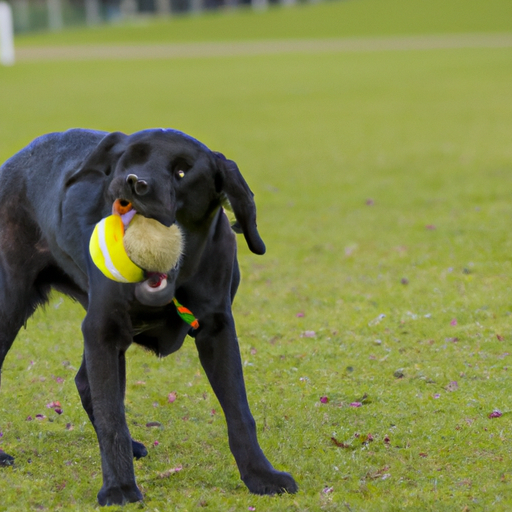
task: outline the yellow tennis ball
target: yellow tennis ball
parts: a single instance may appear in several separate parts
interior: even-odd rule
[[[92,259],[95,264],[107,278],[124,283],[133,283],[143,281],[145,277],[144,270],[133,262],[128,255],[123,244],[124,232],[124,228],[122,220],[119,215],[110,215],[99,222],[95,227],[90,240],[89,249]]]
[[[136,213],[127,228],[124,237],[124,247],[131,260],[137,265],[147,271],[153,272],[166,273],[176,266],[181,256],[183,248],[183,240],[181,232],[178,226],[174,224],[168,227],[153,219],[148,218]]]

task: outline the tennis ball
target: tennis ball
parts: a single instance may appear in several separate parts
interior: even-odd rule
[[[124,226],[120,215],[110,215],[99,222],[95,227],[89,243],[89,249],[93,262],[102,272],[107,277],[115,281],[126,283],[133,283],[145,280],[144,270],[133,262],[128,255],[123,244],[124,234]]]
[[[183,249],[183,238],[179,227],[175,224],[167,227],[153,219],[147,218],[139,214],[135,214],[128,226],[125,233],[123,242],[126,252],[133,263],[147,271],[153,272],[166,273],[170,270],[175,267],[179,260]]]

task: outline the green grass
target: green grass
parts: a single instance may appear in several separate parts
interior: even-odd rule
[[[146,504],[126,506],[125,510],[201,510],[314,511],[323,510],[384,511],[402,510],[463,511],[511,510],[512,502],[510,375],[512,328],[511,267],[512,113],[512,48],[233,57],[142,61],[24,63],[0,70],[0,161],[42,133],[77,126],[130,132],[153,126],[169,126],[184,130],[236,160],[256,194],[260,230],[269,250],[263,258],[250,254],[239,238],[243,282],[234,306],[248,390],[262,446],[277,467],[292,472],[302,488],[297,496],[252,497],[240,482],[227,446],[224,418],[200,368],[191,339],[178,354],[159,361],[134,346],[129,353],[127,412],[132,435],[147,444],[151,456],[134,464]],[[0,395],[0,448],[17,457],[16,467],[0,469],[0,510],[92,510],[102,480],[97,442],[74,389],[73,377],[81,358],[80,307],[57,296],[45,312],[39,311],[18,338],[5,362]],[[390,16],[399,1],[354,0],[258,14],[215,15],[153,24],[25,37],[36,44],[123,42],[133,37],[141,42],[165,41],[164,28],[177,28],[170,40],[219,39],[212,27],[227,27],[225,39],[457,32],[512,31],[512,18],[492,15],[510,9],[510,2],[472,2],[460,20],[455,14],[463,2],[442,1],[445,17],[436,15],[437,2],[409,1],[401,19]],[[63,405],[61,417],[45,406],[56,399]],[[373,11],[372,24],[351,25]],[[163,472],[182,465],[182,471],[161,478]],[[160,421],[162,428],[146,428],[147,421]],[[495,408],[503,412],[502,418],[487,418]],[[179,397],[170,405],[166,399],[171,390]],[[26,421],[41,412],[47,419]]]

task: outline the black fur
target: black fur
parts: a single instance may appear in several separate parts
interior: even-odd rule
[[[174,296],[194,313],[200,322],[200,328],[193,333],[202,365],[225,413],[230,446],[243,480],[251,492],[261,494],[296,492],[298,486],[290,475],[274,469],[263,454],[257,441],[255,424],[248,405],[231,305],[239,283],[235,236],[221,207],[227,196],[250,249],[257,254],[265,253],[265,246],[258,233],[253,195],[235,163],[183,133],[172,130],[148,130],[129,135],[76,129],[42,136],[8,160],[0,169],[0,368],[19,330],[39,305],[45,302],[51,289],[56,289],[79,301],[87,312],[82,327],[84,342],[83,361],[75,380],[84,407],[96,431],[101,453],[103,484],[97,498],[101,505],[121,504],[141,500],[142,496],[135,482],[133,459],[148,454],[143,444],[132,440],[126,423],[124,407],[125,381],[125,351],[134,340],[162,357],[178,350],[190,329],[167,302]],[[114,200],[119,198],[131,201],[138,212],[168,225],[177,222],[186,238],[184,255],[178,269],[170,270],[168,288],[148,298],[140,284],[121,284],[107,279],[92,263],[88,250],[88,243],[95,224],[110,213]],[[144,187],[137,187],[138,180],[127,176],[135,174]]]

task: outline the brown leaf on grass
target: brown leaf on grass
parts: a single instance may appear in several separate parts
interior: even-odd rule
[[[146,427],[150,428],[151,427],[160,427],[163,425],[159,422],[155,421],[151,421],[151,422],[146,423]]]
[[[167,478],[176,473],[181,471],[183,469],[182,465],[178,465],[177,467],[169,469],[169,470],[159,473],[158,472],[158,477],[161,479]]]
[[[334,445],[341,448],[347,449],[351,449],[352,447],[350,444],[341,442],[336,439],[335,437],[331,437],[331,440]]]
[[[388,472],[390,468],[391,467],[387,465],[374,472],[369,472],[365,475],[367,479],[373,479],[371,480],[382,478],[384,474]]]
[[[504,341],[504,337],[498,334],[496,334],[497,339],[500,341]]]

